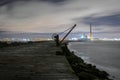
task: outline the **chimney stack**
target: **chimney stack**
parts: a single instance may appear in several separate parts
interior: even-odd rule
[[[90,40],[93,40],[92,31],[92,25],[90,23]]]

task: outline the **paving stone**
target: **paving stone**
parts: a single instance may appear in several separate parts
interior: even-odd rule
[[[54,42],[39,42],[41,43],[36,43],[21,45],[19,46],[5,47],[2,49],[0,49],[0,80],[78,80],[78,78],[75,74],[73,70],[71,68],[67,60],[64,55],[56,55],[56,51],[60,51],[62,50],[58,47],[56,47]]]

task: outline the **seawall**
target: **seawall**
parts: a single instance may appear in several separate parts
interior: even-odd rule
[[[67,44],[63,44],[65,45],[61,46],[62,49],[64,54],[65,54],[66,57],[73,70],[74,70],[76,74],[79,78],[79,80],[112,80],[108,78],[110,77],[107,77],[110,75],[108,73],[104,71],[99,71],[101,70],[97,69],[95,65],[88,64],[83,61],[85,60],[82,60],[79,56],[78,58],[75,54],[74,56],[74,52],[70,52],[70,51],[67,46]]]

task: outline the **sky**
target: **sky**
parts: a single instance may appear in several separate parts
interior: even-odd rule
[[[111,36],[117,33],[118,36],[120,32],[120,8],[119,6],[120,0],[0,0],[0,33],[3,32],[9,32],[7,31],[14,32],[22,32],[45,33],[55,33],[64,31],[66,29],[71,27],[75,24],[77,24],[77,26],[74,30],[74,32],[89,32],[89,25],[92,24],[94,33],[95,32],[104,33],[112,33],[108,36]]]

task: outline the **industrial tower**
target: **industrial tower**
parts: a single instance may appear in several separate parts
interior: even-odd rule
[[[90,23],[90,40],[93,40],[92,31],[92,27]]]

